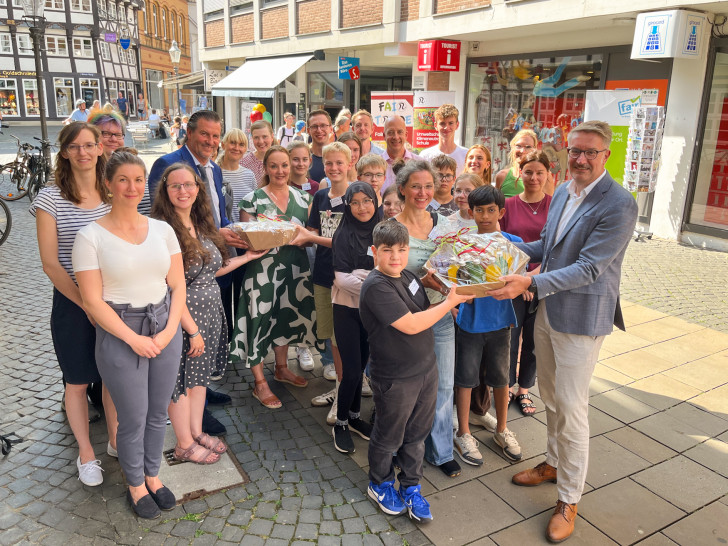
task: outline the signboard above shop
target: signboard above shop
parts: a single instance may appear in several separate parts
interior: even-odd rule
[[[669,10],[665,11],[653,12],[638,14],[636,23],[631,54],[631,59],[690,58],[699,58],[703,53],[711,26],[705,13],[683,10]]]
[[[430,40],[418,42],[418,71],[454,71],[456,72],[460,70],[460,56],[461,42],[449,40]]]
[[[360,59],[355,57],[340,57],[338,59],[338,79],[358,80],[360,77],[360,68],[359,70]]]

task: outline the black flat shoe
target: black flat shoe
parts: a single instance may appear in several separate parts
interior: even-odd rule
[[[231,397],[227,394],[214,391],[208,387],[206,389],[206,400],[209,405],[226,405],[232,403]]]
[[[137,516],[144,519],[156,519],[161,515],[161,511],[150,495],[146,495],[139,500],[135,505],[130,490],[127,490],[127,498],[130,505]]]
[[[451,460],[437,466],[446,476],[451,477],[458,477],[461,473],[461,468],[459,464],[455,460]]]
[[[157,506],[162,510],[168,511],[173,509],[176,505],[176,498],[172,492],[165,486],[163,486],[156,491],[156,493],[151,491],[147,485],[147,488],[149,494]]]
[[[205,433],[212,436],[220,436],[226,434],[226,427],[221,423],[211,414],[207,408],[203,409],[202,431]]]

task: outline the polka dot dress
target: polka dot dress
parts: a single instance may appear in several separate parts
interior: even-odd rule
[[[200,257],[197,262],[192,264],[185,273],[187,285],[187,306],[193,319],[199,328],[205,344],[204,353],[198,357],[191,357],[187,355],[190,345],[189,335],[183,332],[183,349],[177,381],[172,399],[176,402],[186,390],[198,386],[208,386],[210,382],[210,375],[223,375],[228,359],[228,350],[227,327],[219,286],[215,279],[215,274],[222,266],[222,256],[214,243],[206,238],[202,238],[203,247],[210,253],[210,262],[205,264]]]

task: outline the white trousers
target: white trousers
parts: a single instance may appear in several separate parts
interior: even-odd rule
[[[546,462],[557,469],[557,482],[558,500],[571,504],[578,503],[582,495],[588,467],[589,437],[588,409],[590,380],[605,336],[591,336],[561,333],[552,329],[547,318],[546,301],[542,301],[537,311],[534,334],[539,393],[546,407],[547,425],[547,449]]]

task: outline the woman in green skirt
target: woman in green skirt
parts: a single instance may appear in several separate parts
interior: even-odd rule
[[[275,380],[304,388],[308,381],[288,370],[288,345],[293,344],[315,345],[315,309],[309,263],[305,249],[290,244],[272,250],[265,256],[248,264],[245,274],[238,313],[230,351],[232,359],[237,361],[245,359],[255,378],[253,396],[269,409],[282,407],[280,400],[272,393],[264,376],[262,364],[272,345],[275,356]],[[265,174],[261,182],[262,187],[247,195],[239,204],[241,221],[255,220],[259,214],[282,219],[302,226],[306,224],[310,195],[289,186],[290,160],[287,150],[280,146],[273,146],[267,150],[263,161]]]

